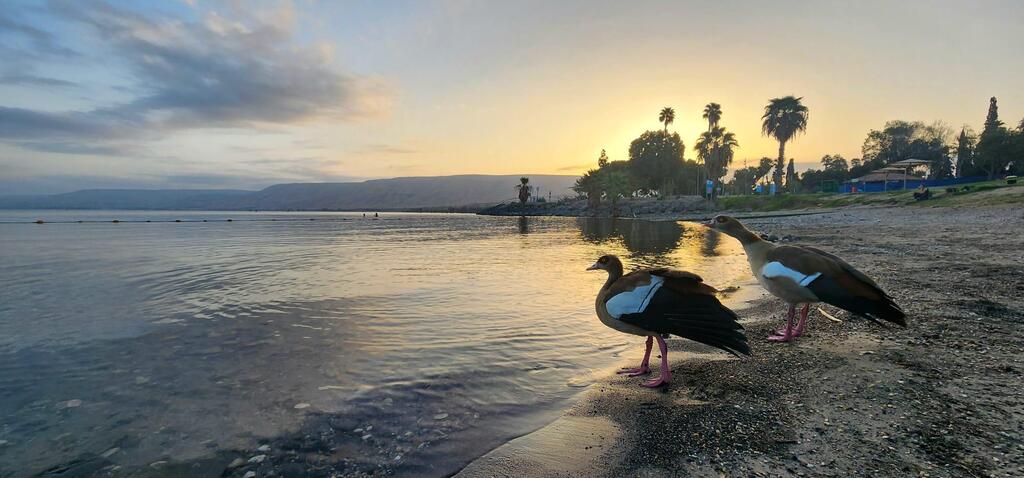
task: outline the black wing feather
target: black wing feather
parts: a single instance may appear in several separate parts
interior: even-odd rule
[[[643,312],[623,315],[618,320],[653,332],[675,335],[721,349],[737,356],[741,354],[750,355],[750,350],[742,327],[737,321],[737,315],[725,306],[713,295],[698,293],[685,295],[661,286]]]
[[[881,299],[873,300],[863,297],[852,295],[833,279],[826,276],[821,276],[810,283],[807,287],[812,293],[822,301],[877,322],[880,319],[906,327],[907,324],[904,311],[895,303],[893,299],[878,288]]]

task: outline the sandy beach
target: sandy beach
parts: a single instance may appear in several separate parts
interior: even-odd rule
[[[1024,212],[1014,205],[981,208],[912,207],[847,209],[812,215],[751,219],[748,226],[791,242],[818,246],[841,256],[877,280],[906,310],[910,327],[903,329],[873,324],[826,305],[822,308],[843,322],[830,321],[813,307],[807,335],[792,344],[780,345],[764,340],[783,318],[784,304],[776,299],[762,298],[741,311],[754,352],[751,358],[689,358],[677,351],[702,350],[700,344],[672,339],[674,383],[659,392],[638,387],[639,379],[614,376],[595,386],[576,405],[552,425],[508,443],[471,464],[458,476],[900,476],[1007,477],[1024,475],[1024,403],[1022,399],[1024,291]],[[629,364],[640,359],[643,344],[638,340]]]

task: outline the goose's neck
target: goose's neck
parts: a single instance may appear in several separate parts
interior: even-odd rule
[[[747,229],[744,229],[738,233],[734,236],[745,248],[754,245],[758,243],[767,243],[761,237]]]
[[[623,270],[621,265],[615,265],[611,266],[608,270],[608,277],[602,289],[607,289],[623,275]]]

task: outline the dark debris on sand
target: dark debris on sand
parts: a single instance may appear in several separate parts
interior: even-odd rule
[[[829,321],[814,310],[808,334],[792,344],[779,345],[764,340],[781,321],[784,304],[768,299],[739,314],[757,321],[747,326],[754,357],[739,359],[682,361],[673,366],[674,383],[659,393],[637,388],[637,379],[616,377],[577,407],[576,413],[611,416],[623,427],[629,450],[616,468],[599,474],[610,476],[864,476],[1001,477],[1024,476],[1024,353],[1024,220],[1014,209],[968,210],[875,209],[811,216],[770,219],[750,225],[772,234],[794,234],[793,241],[818,246],[838,254],[877,279],[908,312],[908,329],[868,323],[826,306],[843,324]],[[694,344],[672,340],[672,349],[692,351]]]

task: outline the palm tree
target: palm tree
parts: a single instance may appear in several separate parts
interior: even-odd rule
[[[520,177],[520,184],[517,184],[515,187],[518,192],[518,198],[521,204],[525,204],[531,195],[530,190],[530,186],[528,185],[529,179],[528,177]]]
[[[660,123],[664,123],[665,132],[667,132],[667,128],[669,124],[673,123],[675,114],[673,108],[669,107],[664,107],[661,111],[658,118]]]
[[[707,177],[711,179],[716,183],[720,181],[734,157],[735,149],[739,146],[734,134],[726,131],[724,127],[715,126],[709,131],[701,134],[696,143],[694,148],[697,152],[697,156],[703,161]]]
[[[802,97],[788,96],[784,97],[771,99],[769,103],[765,108],[765,112],[762,118],[762,135],[771,136],[779,142],[779,154],[776,164],[774,175],[774,180],[776,187],[776,193],[781,192],[783,171],[785,167],[785,144],[794,137],[797,133],[806,131],[809,112],[807,107],[801,103]]]
[[[713,102],[705,106],[702,117],[708,121],[709,126],[708,131],[712,131],[712,128],[717,127],[722,115],[721,105]]]

